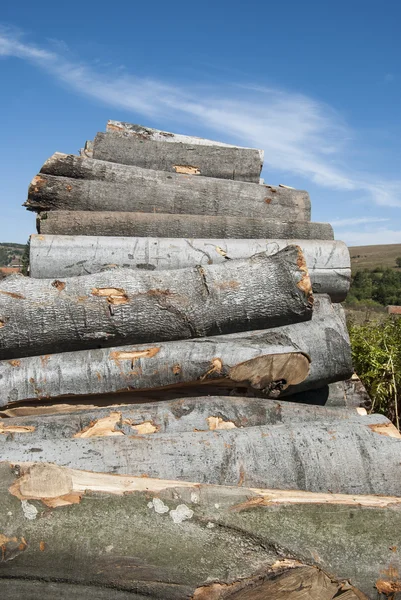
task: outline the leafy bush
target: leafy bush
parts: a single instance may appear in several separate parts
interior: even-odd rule
[[[401,305],[401,272],[390,268],[378,267],[372,270],[365,269],[358,271],[354,274],[347,303],[352,304],[355,300],[362,301],[371,300],[383,306],[391,304],[396,305]]]
[[[386,415],[399,429],[401,408],[401,318],[388,317],[384,322],[370,322],[363,325],[349,324],[349,330],[351,341],[354,368],[364,384],[372,400],[372,411]]]

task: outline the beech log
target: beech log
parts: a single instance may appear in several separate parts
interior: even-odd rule
[[[349,289],[351,276],[350,260],[348,247],[341,241],[285,240],[252,240],[238,239],[232,240],[153,238],[130,238],[112,237],[32,235],[30,242],[30,276],[37,278],[58,278],[95,273],[118,267],[152,270],[161,270],[182,268],[198,265],[223,263],[230,259],[246,258],[263,251],[272,254],[288,245],[299,245],[304,253],[314,292],[329,294],[333,302],[341,302],[345,299]]]
[[[375,600],[380,592],[399,589],[401,561],[398,533],[401,527],[400,498],[384,496],[320,494],[294,491],[217,486],[87,472],[39,464],[18,464],[4,463],[0,464],[0,528],[2,532],[2,589],[11,600],[24,597],[36,600],[39,588],[46,600],[56,597],[122,600],[135,599],[184,600],[261,600],[267,598],[278,600]]]
[[[93,143],[93,158],[123,164],[132,165],[148,169],[167,171],[171,173],[182,173],[194,176],[202,176],[259,183],[261,170],[263,165],[263,154],[261,150],[216,144],[211,145],[201,144],[194,144],[192,140],[185,142],[179,142],[173,141],[166,144],[165,141],[154,140],[146,136],[129,135],[119,132],[97,133]]]
[[[282,424],[247,427],[230,427],[204,431],[183,431],[176,433],[159,433],[147,424],[145,429],[128,425],[125,431],[117,426],[121,416],[119,410],[110,410],[109,418],[92,422],[78,431],[60,430],[60,437],[53,437],[57,426],[51,426],[52,417],[47,418],[53,434],[43,435],[43,430],[22,425],[23,432],[18,430],[18,418],[13,420],[12,430],[0,435],[0,447],[2,460],[17,464],[34,461],[55,463],[59,465],[88,471],[109,472],[165,479],[173,479],[220,485],[239,485],[291,490],[301,490],[320,493],[373,494],[401,496],[401,479],[394,476],[400,468],[401,456],[401,433],[382,415],[366,415],[359,418],[309,422],[289,422]]]
[[[117,164],[70,155],[56,153],[44,163],[40,173],[31,182],[28,193],[28,199],[25,205],[28,209],[37,211],[50,210],[72,210],[153,212],[234,216],[262,217],[281,221],[292,220],[310,220],[310,200],[307,192],[282,187],[278,187],[234,181],[155,171],[138,167]]]
[[[58,210],[39,213],[37,219],[37,231],[41,234],[68,235],[121,236],[184,238],[244,238],[257,239],[261,238],[280,239],[316,239],[330,240],[334,239],[333,229],[329,223],[314,223],[302,221],[282,222],[273,220],[242,217],[168,214],[160,213],[123,212],[105,211],[98,212],[88,211],[66,211]]]
[[[218,146],[226,148],[238,148],[243,149],[245,148],[223,142],[210,140],[205,138],[174,133],[130,123],[113,120],[108,120],[106,127],[106,132],[121,133],[128,137],[132,137],[144,141],[156,141],[170,143],[186,143],[191,145],[214,146]],[[264,150],[258,150],[262,163],[264,156]]]
[[[86,396],[109,395],[103,399],[111,403],[155,399],[213,394],[224,395],[232,389],[242,395],[246,393],[267,397],[289,394],[307,389],[320,388],[330,382],[348,378],[352,373],[350,345],[342,309],[339,305],[331,305],[327,297],[316,298],[313,321],[259,331],[190,340],[173,341],[151,344],[59,353],[0,361],[2,388],[0,406],[30,399],[37,400]]]
[[[190,408],[195,404],[208,407],[213,406],[222,410],[226,406],[225,402],[229,401],[236,411],[236,418],[240,419],[243,427],[248,422],[255,426],[254,413],[262,406],[267,410],[266,423],[273,423],[277,403],[287,411],[286,406],[290,407],[295,419],[306,420],[311,413],[311,419],[319,419],[321,415],[326,420],[336,415],[340,418],[352,418],[355,414],[364,415],[371,409],[371,401],[367,395],[368,402],[363,398],[355,394],[348,395],[344,394],[340,397],[337,393],[331,394],[332,388],[336,388],[337,383],[333,383],[318,389],[313,389],[308,392],[288,396],[283,400],[273,400],[258,397],[248,392],[246,397],[240,396],[236,389],[230,391],[229,395],[225,396],[220,393],[216,396],[211,395],[193,396],[188,395],[181,397],[178,392],[172,399],[169,394],[162,395],[162,400],[152,400],[148,403],[144,397],[137,398],[129,397],[124,404],[125,397],[112,397],[112,395],[67,397],[53,400],[35,400],[13,402],[0,410],[0,418],[29,417],[44,415],[54,415],[71,414],[78,411],[100,410],[114,408],[145,406],[149,404],[155,407],[162,405],[168,410],[168,406],[183,405]],[[242,405],[247,411],[247,418],[242,418]],[[286,411],[282,417],[284,423],[290,417]],[[324,408],[324,413],[313,412]],[[297,410],[300,404],[302,417]],[[304,414],[303,408],[312,412]],[[273,406],[273,417],[270,410]],[[219,404],[213,404],[218,399]],[[346,384],[351,380],[347,381],[342,383]],[[259,418],[264,419],[263,415]]]
[[[91,395],[84,399],[88,404],[73,404],[70,398],[70,404],[42,404],[37,406],[27,405],[0,411],[0,434],[36,431],[35,435],[44,439],[66,437],[71,437],[85,430],[99,434],[102,428],[104,432],[119,431],[129,434],[175,433],[197,431],[207,431],[292,423],[309,423],[339,421],[361,421],[361,417],[367,414],[366,410],[355,408],[324,407],[283,401],[244,397],[220,396],[196,397],[138,404],[118,404],[99,407],[92,404]]]
[[[20,275],[5,278],[0,285],[0,359],[132,343],[141,343],[198,337],[276,326],[310,319],[312,312],[311,284],[300,247],[289,246],[271,257],[262,252],[249,259],[228,262],[224,264],[158,272],[138,271],[123,269],[61,280],[27,278]]]

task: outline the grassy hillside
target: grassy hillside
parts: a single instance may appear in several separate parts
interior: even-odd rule
[[[352,271],[354,272],[361,269],[373,269],[377,267],[387,267],[397,269],[396,260],[397,257],[401,257],[401,244],[391,244],[387,245],[378,245],[354,247],[349,248],[351,257]]]
[[[9,266],[13,258],[21,258],[25,249],[25,245],[21,244],[4,242],[5,243],[0,243],[0,267],[5,267]]]

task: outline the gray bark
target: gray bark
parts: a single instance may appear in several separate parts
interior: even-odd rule
[[[184,143],[192,145],[213,146],[219,146],[225,148],[234,148],[245,149],[243,147],[199,137],[173,133],[126,122],[122,122],[113,120],[108,120],[106,128],[107,132],[124,134],[127,137],[137,138],[142,141],[156,141],[170,143]],[[258,150],[262,163],[264,158],[264,150]]]
[[[299,245],[303,251],[308,268],[314,292],[329,294],[333,302],[341,302],[345,299],[349,289],[351,276],[350,260],[348,247],[341,241],[288,240],[200,239],[97,237],[87,236],[56,236],[32,235],[30,242],[30,276],[36,278],[59,278],[100,272],[112,268],[121,267],[135,269],[158,270],[183,268],[197,265],[225,263],[229,259],[247,258],[262,251],[271,254],[289,245]]]
[[[401,435],[383,415],[365,415],[359,419],[306,422],[289,422],[284,424],[214,430],[144,434],[129,426],[127,433],[109,426],[106,431],[102,422],[98,431],[97,423],[70,436],[44,439],[38,430],[0,434],[0,448],[2,460],[15,464],[38,461],[86,471],[109,472],[172,480],[193,481],[210,484],[307,491],[317,493],[370,494],[401,496],[401,478],[393,476],[400,469],[401,455]]]
[[[252,342],[244,335],[243,339],[239,337],[220,341],[220,337],[202,338],[196,340],[159,343],[153,346],[145,345],[112,348],[29,357],[0,362],[0,372],[2,376],[2,396],[0,404],[31,399],[43,399],[90,394],[111,394],[116,392],[139,391],[142,396],[145,391],[173,386],[172,394],[176,393],[176,387],[185,386],[182,393],[192,393],[192,387],[207,387],[204,393],[208,394],[210,387],[255,389],[255,393],[272,394],[276,395],[290,384],[295,385],[303,381],[309,373],[309,358],[290,344],[290,340],[266,345],[263,339]],[[164,388],[158,392],[164,396]],[[327,372],[321,375],[327,379]]]
[[[70,438],[81,432],[103,428],[103,432],[120,431],[127,435],[140,432],[157,433],[174,433],[242,428],[269,425],[281,425],[297,423],[311,423],[339,421],[349,422],[353,421],[362,422],[361,417],[366,411],[359,412],[355,409],[317,406],[283,401],[244,397],[222,396],[195,397],[147,403],[111,405],[103,407],[92,405],[90,396],[85,399],[89,404],[64,404],[31,406],[27,405],[0,412],[0,431],[5,435],[21,431],[25,428],[34,428],[35,439]],[[8,416],[22,414],[24,409],[27,414],[22,417]]]
[[[332,383],[324,388],[292,395],[285,399],[297,402],[304,402],[328,406],[335,406],[360,407],[370,410],[372,406],[371,400],[367,392],[360,379],[354,373],[351,378]]]
[[[2,361],[0,367],[2,386],[1,404],[20,402],[29,399],[39,400],[62,397],[80,402],[83,396],[90,395],[94,404],[98,401],[112,403],[136,401],[213,394],[223,395],[234,389],[240,394],[249,393],[263,396],[294,393],[321,387],[331,382],[346,379],[352,374],[350,345],[342,309],[339,305],[332,306],[328,298],[316,298],[312,321],[259,331],[183,341],[158,342],[152,345],[140,345],[38,356]],[[310,369],[305,379],[305,360],[302,355],[310,357]],[[284,363],[279,357],[284,356]]]
[[[290,246],[272,256],[261,253],[249,259],[230,261],[226,264],[157,272],[118,270],[62,280],[42,280],[26,278],[18,275],[7,278],[0,283],[0,358],[13,358],[38,354],[118,345],[126,343],[141,343],[198,337],[276,326],[310,319],[312,311],[311,287],[301,250],[295,246]]]
[[[159,171],[83,158],[77,156],[56,153],[45,162],[40,173],[32,180],[25,205],[32,210],[71,210],[152,212],[236,216],[260,217],[282,221],[291,220],[310,220],[310,200],[307,192],[286,188],[240,182]]]
[[[12,468],[6,463],[0,466],[0,527],[4,535],[2,547],[2,588],[11,600],[35,596],[39,585],[45,595],[41,597],[51,600],[68,585],[71,591],[62,598],[98,598],[125,599],[128,591],[133,599],[198,600],[229,598],[233,600],[260,600],[265,597],[280,600],[352,600],[364,598],[360,590],[372,600],[391,583],[396,586],[401,561],[397,533],[401,527],[401,512],[398,498],[304,494],[300,504],[296,494],[277,491],[202,485],[128,477],[108,476],[56,468],[49,465]]]
[[[38,214],[37,223],[37,229],[39,234],[73,235],[125,236],[183,238],[245,238],[256,239],[260,238],[309,239],[319,239],[330,240],[334,239],[333,229],[329,223],[313,223],[301,221],[287,222],[282,222],[266,219],[258,219],[243,217],[233,217],[194,215],[173,215],[161,213],[144,213],[104,211],[100,212],[84,211],[52,211]]]
[[[172,172],[187,172],[202,176],[259,183],[261,170],[263,165],[263,160],[260,150],[237,147],[217,145],[208,145],[180,142],[153,141],[149,138],[140,138],[136,136],[115,132],[97,133],[93,145],[93,158],[123,164],[133,165],[144,168]]]

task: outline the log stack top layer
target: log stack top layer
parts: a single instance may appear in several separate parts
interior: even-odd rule
[[[139,139],[135,136],[112,132],[97,134],[93,144],[93,158],[124,164],[133,165],[149,169],[154,169],[166,171],[173,173],[182,173],[207,177],[214,177],[259,183],[263,161],[259,150],[236,147],[175,142],[153,141],[147,138]]]
[[[216,143],[206,139],[174,134],[127,123],[108,122],[107,133],[98,133],[93,144],[93,158],[173,172],[185,173],[225,179],[234,179],[259,183],[261,170],[263,163],[263,151],[220,143]]]
[[[126,122],[124,122],[113,120],[108,120],[105,131],[114,133],[117,132],[143,140],[168,142],[173,143],[189,143],[195,145],[217,146],[233,148],[238,148],[238,146],[221,142],[209,140],[204,138],[173,133]],[[258,150],[262,163],[264,158],[264,150]],[[248,149],[252,148],[244,148]]]

